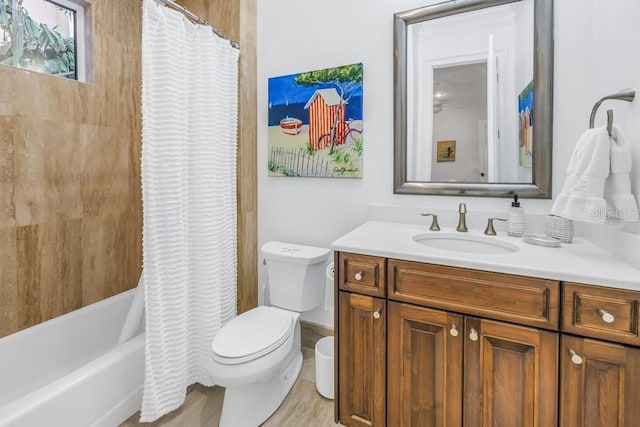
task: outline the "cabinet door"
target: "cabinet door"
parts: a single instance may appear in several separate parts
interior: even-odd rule
[[[558,333],[551,332],[493,321],[467,317],[465,323],[464,418],[465,427],[479,426],[486,427],[494,426],[545,427],[557,425],[557,367]]]
[[[567,336],[563,336],[560,355],[562,376],[560,393],[561,399],[560,415],[561,419],[560,425],[564,427],[625,427],[638,426],[640,422],[640,350],[604,342]]]
[[[463,329],[462,316],[441,311],[393,302],[388,302],[388,393],[387,398],[388,426],[399,427],[458,427],[462,425],[462,365]]]
[[[385,300],[363,295],[344,292],[339,293],[339,374],[339,413],[340,421],[343,425],[352,427],[371,426],[385,426],[386,412],[386,319]]]

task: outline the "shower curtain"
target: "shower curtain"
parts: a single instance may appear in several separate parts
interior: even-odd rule
[[[146,337],[145,375],[141,421],[152,421],[183,404],[187,386],[195,382],[212,386],[207,369],[211,342],[216,332],[236,314],[236,163],[238,84],[238,50],[212,32],[210,27],[194,25],[178,12],[157,4],[152,0],[144,0],[142,46],[142,180],[143,206],[143,275],[145,287]]]

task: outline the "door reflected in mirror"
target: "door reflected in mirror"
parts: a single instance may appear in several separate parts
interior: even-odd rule
[[[452,138],[456,141],[459,153],[453,164],[443,163],[438,155],[432,163],[430,173],[428,165],[418,165],[418,170],[423,169],[425,173],[425,179],[430,181],[445,182],[487,182],[487,68],[486,61],[468,64],[438,67],[433,70],[433,124],[432,141],[436,141],[435,148],[437,153],[442,141]]]
[[[463,183],[532,183],[532,144],[531,133],[533,105],[521,114],[521,95],[528,89],[532,95],[534,31],[534,0],[524,0],[423,21],[407,25],[407,181]],[[456,141],[456,161],[438,161],[438,141]]]

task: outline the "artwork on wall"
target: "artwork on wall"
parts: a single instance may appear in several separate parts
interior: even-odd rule
[[[437,162],[454,162],[456,153],[456,140],[448,140],[446,141],[437,141]]]
[[[360,63],[270,78],[268,84],[268,176],[362,178],[362,156],[363,152],[362,89],[363,65]]]
[[[533,80],[522,90],[518,97],[519,129],[519,164],[521,167],[532,168],[532,163],[533,124]]]

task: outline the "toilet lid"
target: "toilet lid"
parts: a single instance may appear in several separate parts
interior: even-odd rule
[[[275,307],[259,306],[234,318],[219,331],[212,343],[213,359],[221,363],[230,364],[243,363],[255,359],[276,349],[286,341],[290,334],[293,324],[292,313]]]

